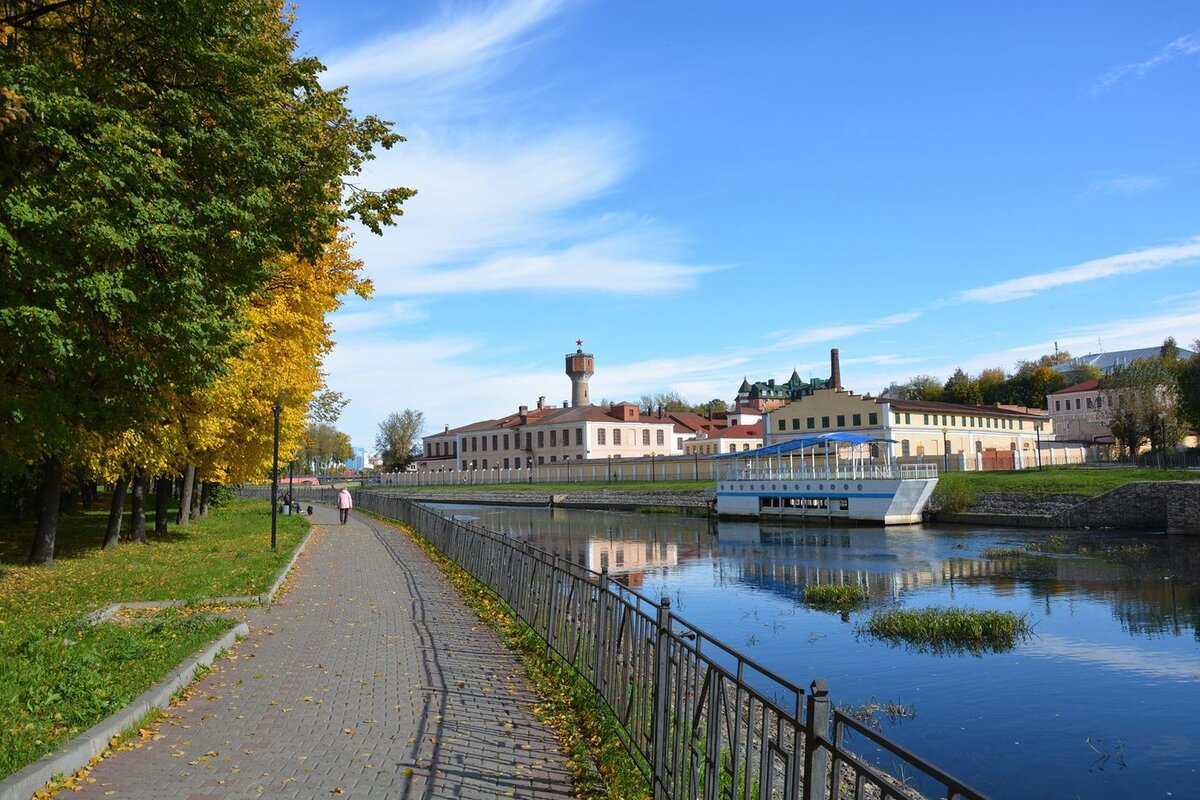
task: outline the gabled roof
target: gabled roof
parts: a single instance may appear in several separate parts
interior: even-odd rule
[[[1055,395],[1098,390],[1100,382],[1098,379],[1090,379],[1069,387],[1052,392],[1051,395]]]

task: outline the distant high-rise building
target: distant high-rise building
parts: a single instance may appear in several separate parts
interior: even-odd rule
[[[353,470],[361,470],[365,468],[366,460],[366,452],[364,447],[352,447],[352,456],[344,462],[345,468]]]

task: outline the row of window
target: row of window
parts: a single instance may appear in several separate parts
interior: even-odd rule
[[[613,427],[612,432],[612,444],[619,447],[622,443],[622,429]],[[607,433],[605,428],[597,428],[597,445],[607,445]],[[644,446],[650,446],[651,442],[651,432],[648,428],[641,431],[641,444]],[[655,444],[658,446],[665,446],[665,432],[662,428],[656,430]],[[631,438],[629,443],[633,444],[635,440]]]
[[[1100,409],[1104,407],[1104,397],[1098,396],[1094,398],[1086,398],[1086,409]],[[1072,399],[1068,398],[1065,400],[1055,399],[1055,410],[1058,411],[1064,410],[1063,405],[1067,411],[1072,410]],[[1124,405],[1124,395],[1117,395],[1115,403],[1110,396],[1108,403],[1110,407]],[[1082,410],[1081,402],[1081,398],[1076,397],[1074,400],[1074,410]]]
[[[856,413],[851,415],[852,427],[859,427],[863,425],[863,414]],[[873,426],[878,424],[878,415],[875,411],[867,414],[867,424]],[[807,417],[805,421],[805,429],[813,431],[816,427],[816,417]],[[841,428],[846,427],[846,415],[836,415],[836,427]],[[826,429],[831,427],[831,416],[821,416],[821,428]],[[801,430],[801,418],[791,418],[791,430]],[[778,420],[778,431],[787,431],[787,420],[782,418]]]
[[[694,454],[715,454],[720,452],[720,444],[716,442],[711,443],[691,445],[690,452]],[[727,452],[733,453],[738,451],[738,446],[734,443],[729,443]],[[742,451],[748,451],[752,448],[749,443],[743,443],[741,447]]]
[[[512,459],[505,457],[502,461],[498,460],[491,465],[491,469],[530,468],[534,465],[534,459],[530,457]],[[473,470],[480,469],[485,470],[489,468],[489,462],[487,458],[479,460],[461,460],[461,470]],[[545,456],[538,456],[535,462],[539,465],[543,465],[548,462]],[[559,459],[557,455],[551,455],[548,463],[557,463]],[[566,462],[572,459],[568,456],[563,456],[562,461]],[[583,455],[576,455],[575,460],[582,460]]]
[[[976,416],[936,414],[923,414],[923,424],[930,425],[955,426],[1002,429],[1012,430],[1017,429],[1024,430],[1024,420],[1014,420],[1010,418],[997,418]],[[912,415],[908,413],[894,412],[895,424],[901,424],[903,416],[903,424],[912,424]],[[1014,422],[1018,423],[1015,427]]]

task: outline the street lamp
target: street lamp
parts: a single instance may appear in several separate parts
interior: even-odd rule
[[[1035,425],[1037,437],[1037,456],[1038,470],[1042,472],[1042,459],[1040,443],[1040,435],[1042,428],[1042,424],[1039,420]]]
[[[279,483],[279,451],[280,421],[282,409],[281,399],[278,395],[272,407],[274,420],[272,485],[271,500],[272,505],[271,526],[271,549],[276,550],[277,538],[278,495]]]
[[[948,429],[943,427],[942,434],[943,468],[943,472],[949,472],[948,461]]]

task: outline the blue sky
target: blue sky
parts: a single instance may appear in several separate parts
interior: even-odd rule
[[[945,378],[959,365],[973,372],[1062,348],[1077,354],[1152,345],[1173,334],[1182,346],[1200,336],[1200,4],[1189,2],[940,4],[554,2],[371,3],[299,0],[300,49],[327,64],[326,85],[348,85],[355,112],[382,115],[410,140],[372,162],[362,184],[418,188],[399,224],[381,238],[359,231],[356,249],[377,289],[372,302],[351,301],[333,317],[338,345],[327,363],[330,385],[352,400],[338,425],[368,449],[387,412],[419,408],[433,429],[503,415],[544,395],[554,404],[570,397],[562,359],[579,337],[597,358],[591,396],[616,401],[673,389],[694,402],[733,396],[741,380],[828,375],[828,348],[840,347],[846,387],[869,393],[920,372]]]

